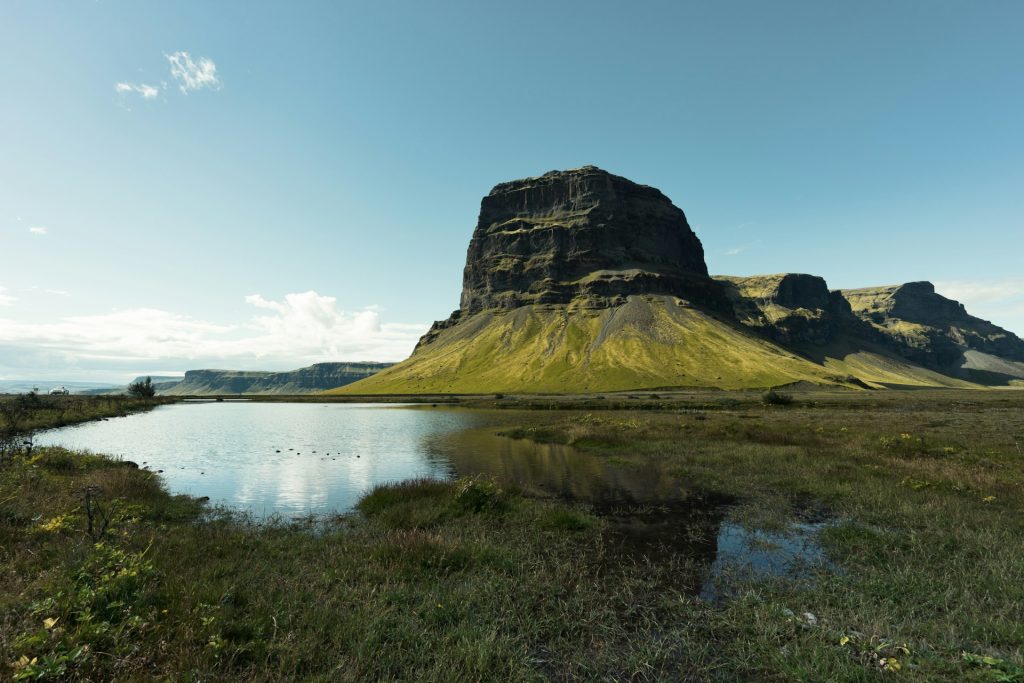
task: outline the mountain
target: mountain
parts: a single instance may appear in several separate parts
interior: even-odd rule
[[[209,369],[185,371],[184,376],[150,376],[159,396],[173,396],[247,394],[270,394],[293,395],[314,393],[351,383],[369,376],[382,369],[389,367],[391,363],[353,362],[349,363],[321,363],[296,370],[283,372],[221,370]],[[124,394],[127,390],[127,386],[108,385],[102,388],[80,393],[105,394]],[[145,376],[135,378],[134,382],[144,380]]]
[[[801,382],[854,388],[896,386],[978,387],[977,382],[1008,384],[1023,376],[1020,338],[963,312],[963,307],[915,285],[850,292],[829,289],[823,277],[792,273],[746,277],[708,275],[702,246],[682,211],[661,192],[591,166],[498,184],[482,201],[479,218],[468,248],[459,309],[424,335],[409,359],[331,393],[360,394],[585,392],[686,387],[757,388]]]
[[[893,286],[843,290],[842,294],[850,304],[853,312],[888,342],[897,353],[923,366],[986,384],[1005,384],[1024,379],[1024,341],[1012,333],[989,322],[970,315],[962,304],[937,294],[931,282],[914,282]]]
[[[180,382],[165,390],[160,390],[159,394],[167,396],[233,394],[272,394],[289,395],[313,393],[345,385],[370,376],[383,369],[390,367],[393,363],[359,362],[345,363],[321,363],[291,371],[277,372],[217,370],[212,369],[188,370]]]

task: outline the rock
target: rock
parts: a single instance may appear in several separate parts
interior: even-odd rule
[[[913,282],[900,285],[843,290],[842,294],[849,301],[854,314],[872,327],[891,350],[923,366],[980,381],[998,379],[987,375],[1024,376],[1024,368],[1016,366],[1024,361],[1024,341],[1012,333],[985,320],[970,315],[962,304],[938,294],[931,282]],[[983,364],[982,356],[993,357],[1004,362],[988,365],[1000,368],[1001,372],[994,373],[970,367],[970,359]]]
[[[774,340],[786,345],[801,344],[824,345],[843,333],[859,333],[863,336],[870,336],[870,330],[854,316],[849,303],[839,291],[830,291],[824,278],[809,274],[787,273],[746,277],[718,276],[714,278],[724,285],[737,319],[743,324],[758,329]]]
[[[334,388],[358,381],[394,364],[392,363],[362,362],[339,362],[335,363],[320,363],[295,370],[283,372],[242,371],[207,369],[185,371],[185,377],[179,382],[158,392],[162,395],[269,394],[307,394]]]
[[[702,245],[688,224],[684,213],[657,189],[635,183],[592,166],[567,171],[553,171],[539,177],[500,183],[482,200],[479,218],[467,252],[460,311],[436,327],[437,331],[457,322],[460,317],[491,308],[508,309],[529,304],[565,304],[580,299],[593,308],[624,303],[626,295],[650,293],[668,294],[709,304],[722,304],[721,290],[708,276]]]
[[[1005,383],[1024,381],[1024,342],[1006,331],[967,315],[960,305],[937,295],[929,283],[849,291],[830,290],[823,277],[796,273],[746,277],[709,277],[702,246],[682,211],[659,191],[591,166],[498,184],[483,199],[467,253],[459,308],[424,334],[409,359],[335,392],[341,394],[398,394],[593,393],[683,387],[762,388],[798,383],[877,389],[888,385],[967,386],[961,379],[995,376]]]

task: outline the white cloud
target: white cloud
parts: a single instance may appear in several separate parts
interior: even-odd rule
[[[377,309],[348,312],[338,309],[336,299],[313,291],[285,295],[283,300],[269,300],[255,293],[244,300],[261,312],[243,323],[222,325],[158,309],[142,308],[95,315],[76,316],[49,323],[32,323],[0,318],[0,357],[6,357],[8,367],[38,369],[42,362],[48,367],[106,369],[173,367],[178,368],[223,367],[243,369],[288,369],[326,361],[401,360],[408,356],[428,325],[383,322]]]
[[[1006,278],[1001,279],[957,280],[936,282],[935,286],[938,293],[964,304],[970,314],[987,319],[1018,334],[1024,334],[1024,278]]]
[[[0,306],[11,306],[17,300],[15,296],[5,293],[9,291],[6,287],[0,286]]]
[[[184,51],[178,51],[168,55],[165,55],[169,63],[172,77],[178,81],[180,91],[185,94],[205,88],[217,89],[221,88],[221,82],[217,76],[215,63],[207,57],[203,57],[193,60],[189,53]]]
[[[49,233],[48,228],[39,226],[34,227],[29,227],[29,232],[36,235],[45,235]]]
[[[984,305],[1016,298],[1024,297],[1024,278],[1011,278],[995,280],[960,280],[936,282],[936,289],[944,296],[958,300],[968,306],[980,304]]]
[[[154,86],[143,83],[140,84],[127,82],[119,82],[115,84],[115,91],[122,94],[135,93],[147,100],[154,99],[159,95],[160,89],[158,86]]]

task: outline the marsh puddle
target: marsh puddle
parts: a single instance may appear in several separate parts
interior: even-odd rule
[[[833,571],[837,570],[828,560],[818,538],[819,532],[836,523],[835,519],[816,522],[792,522],[783,533],[749,529],[736,523],[723,523],[718,531],[715,556],[708,569],[708,575],[701,588],[699,596],[706,601],[719,601],[727,597],[730,591],[729,587],[737,581],[755,581],[778,577],[794,580],[811,578],[816,569],[823,568]]]
[[[667,577],[670,583],[708,601],[725,600],[735,582],[774,578],[809,579],[818,567],[832,568],[818,540],[818,532],[836,522],[822,515],[794,520],[780,532],[749,528],[731,519],[736,511],[736,499],[689,489],[656,462],[631,463],[598,457],[567,446],[496,436],[492,430],[480,429],[448,435],[445,449],[458,475],[485,474],[529,496],[586,503],[606,521],[605,544],[611,562],[649,562],[672,566],[676,573]]]

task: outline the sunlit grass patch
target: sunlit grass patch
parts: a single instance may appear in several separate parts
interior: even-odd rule
[[[544,528],[558,530],[579,531],[591,528],[596,524],[597,520],[591,516],[576,510],[561,508],[555,508],[545,512],[541,518],[541,523]]]

